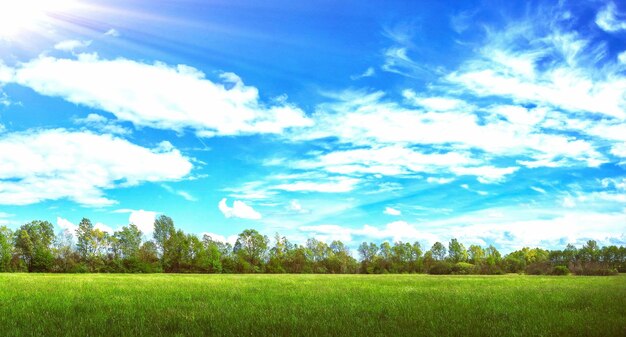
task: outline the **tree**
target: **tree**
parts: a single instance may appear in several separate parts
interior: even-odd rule
[[[269,241],[268,237],[262,235],[257,231],[253,229],[247,229],[240,233],[233,249],[234,253],[240,257],[244,263],[242,266],[244,270],[247,270],[255,272],[261,272],[262,263],[265,259]]]
[[[431,248],[430,250],[432,253],[432,257],[437,261],[443,261],[445,258],[446,254],[446,250],[445,246],[441,243],[439,242],[435,242]]]
[[[423,261],[422,256],[422,249],[420,243],[416,241],[411,247],[410,273],[411,272],[421,272],[422,270]]]
[[[135,224],[131,224],[123,227],[121,230],[117,231],[113,235],[117,241],[117,247],[119,250],[121,257],[125,259],[136,259],[139,250],[141,246],[142,240],[142,233]]]
[[[55,239],[53,251],[55,259],[54,270],[56,272],[70,272],[74,271],[80,257],[76,252],[74,248],[73,237],[72,233],[67,229],[65,229],[57,234]]]
[[[484,251],[482,247],[478,245],[470,245],[468,252],[469,258],[469,262],[473,264],[481,264],[483,261],[485,255]]]
[[[11,262],[13,251],[13,233],[8,227],[4,226],[0,226],[0,272],[6,272],[11,271]]]
[[[155,243],[151,241],[147,241],[142,244],[138,252],[138,258],[140,262],[140,267],[142,272],[157,272],[162,271],[159,265],[159,260],[158,255],[157,248]]]
[[[352,273],[356,272],[357,268],[357,263],[355,259],[351,256],[350,251],[340,240],[336,240],[331,243],[330,248],[331,253],[329,258],[328,265],[328,271],[332,273]]]
[[[162,263],[164,271],[173,273],[186,271],[191,261],[190,237],[181,230],[177,230],[169,236],[163,244],[163,250]]]
[[[162,215],[154,221],[154,231],[153,236],[157,249],[162,255],[165,253],[164,251],[167,240],[175,234],[175,229],[173,220],[169,217],[165,215]]]
[[[82,259],[86,261],[90,259],[94,256],[95,252],[95,239],[93,235],[94,227],[90,220],[84,217],[80,222],[76,231],[77,241],[77,250]]]
[[[594,240],[589,240],[581,249],[579,253],[580,253],[581,259],[585,262],[594,262],[598,261],[598,259],[600,251],[597,242]]]
[[[453,239],[449,242],[448,251],[449,257],[452,262],[455,263],[462,262],[466,262],[468,257],[467,251],[466,250],[463,244],[459,243],[457,239]]]
[[[287,273],[287,267],[289,252],[291,245],[285,236],[281,237],[278,233],[276,233],[274,239],[275,242],[274,247],[271,248],[269,254],[269,260],[267,266],[267,272],[272,273]]]
[[[364,242],[358,247],[358,252],[362,259],[361,264],[361,272],[370,274],[374,272],[374,261],[377,255],[378,251],[378,246],[374,243],[370,243]]]
[[[210,236],[205,234],[203,237],[203,242],[204,246],[207,256],[206,264],[207,268],[207,272],[212,273],[218,273],[222,272],[222,266],[221,257],[222,253],[220,249],[220,243],[213,240]]]
[[[404,243],[400,241],[394,244],[392,248],[391,267],[390,272],[399,273],[406,272],[410,272],[410,264],[413,260],[413,256],[412,247],[410,243]]]
[[[54,257],[51,250],[51,246],[55,237],[52,224],[46,221],[41,221],[35,220],[20,227],[18,234],[15,240],[15,247],[20,253],[22,259],[30,272],[40,272],[51,271]]]

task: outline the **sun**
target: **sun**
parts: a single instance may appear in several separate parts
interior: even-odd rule
[[[44,29],[46,25],[53,21],[51,14],[68,10],[78,1],[76,0],[0,0],[0,39],[11,39],[23,32]]]

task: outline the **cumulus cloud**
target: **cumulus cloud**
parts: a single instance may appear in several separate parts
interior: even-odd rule
[[[9,205],[25,205],[47,200],[67,198],[80,204],[92,206],[104,206],[117,203],[105,196],[105,190],[119,187],[134,186],[146,182],[156,182],[182,179],[189,174],[194,165],[176,149],[164,150],[158,147],[153,149],[142,147],[110,135],[98,135],[88,132],[74,132],[62,129],[51,130],[34,130],[17,133],[8,133],[0,135],[0,177],[0,204]]]
[[[146,211],[141,209],[139,210],[132,210],[130,213],[128,222],[137,226],[138,229],[142,231],[142,233],[147,234],[154,232],[154,220],[155,222],[157,212],[151,211]]]
[[[68,59],[43,56],[19,65],[12,71],[14,75],[0,77],[30,88],[43,95],[60,97],[70,102],[112,113],[120,120],[130,122],[137,126],[144,126],[162,129],[182,131],[186,129],[194,130],[197,135],[205,137],[224,135],[271,133],[277,134],[288,128],[310,126],[313,122],[298,108],[285,102],[270,106],[262,102],[256,87],[246,86],[238,76],[232,73],[222,73],[217,81],[208,80],[200,70],[184,65],[170,66],[163,63],[146,63],[120,58],[112,60],[101,59],[96,54],[81,54],[75,59]]]
[[[70,232],[72,235],[76,235],[76,231],[78,228],[78,226],[70,221],[66,219],[59,217],[57,217],[57,226],[63,230],[66,231]]]
[[[223,198],[218,205],[219,210],[221,211],[226,218],[234,218],[251,219],[256,220],[262,218],[262,215],[244,202],[243,201],[235,200],[232,207],[227,206],[227,199]]]

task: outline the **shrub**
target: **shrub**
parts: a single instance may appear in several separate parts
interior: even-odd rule
[[[617,275],[618,271],[614,268],[611,268],[605,264],[597,262],[584,262],[582,263],[577,263],[575,264],[571,263],[569,268],[573,273],[577,275],[596,276],[606,276]]]
[[[444,275],[453,273],[452,272],[452,266],[450,263],[441,261],[443,262],[438,262],[433,265],[429,270],[429,274],[440,275]]]
[[[475,267],[473,264],[464,262],[458,262],[451,267],[451,270],[452,274],[465,275],[469,274],[473,274],[475,271]]]
[[[557,266],[555,266],[552,271],[552,274],[555,275],[568,275],[570,274],[570,270],[565,266],[561,265]]]
[[[551,273],[553,269],[551,264],[547,261],[543,261],[545,262],[536,262],[528,265],[525,270],[526,274],[531,275],[547,275]]]

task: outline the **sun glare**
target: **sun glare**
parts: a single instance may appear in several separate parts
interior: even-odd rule
[[[65,11],[72,7],[76,2],[76,0],[62,0],[58,1],[42,0],[0,0],[0,39],[11,39],[23,32],[44,29],[46,24],[51,22],[50,14],[61,11]]]

